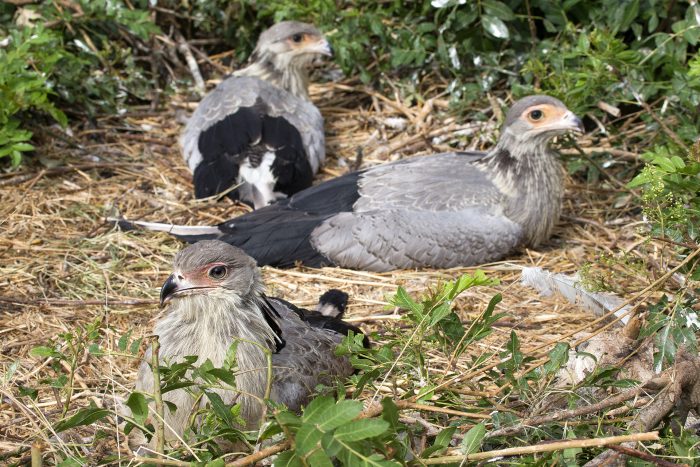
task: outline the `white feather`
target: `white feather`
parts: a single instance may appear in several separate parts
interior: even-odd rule
[[[221,232],[219,228],[215,226],[183,226],[171,224],[140,221],[129,221],[122,218],[108,217],[107,222],[124,222],[133,226],[138,226],[147,230],[154,231],[159,231],[166,232],[173,235],[203,235],[220,234]]]
[[[543,296],[549,296],[556,292],[565,298],[571,303],[576,305],[587,311],[593,313],[597,316],[601,316],[620,306],[624,302],[621,298],[611,293],[593,292],[586,290],[580,280],[578,274],[572,276],[561,274],[555,274],[538,267],[526,267],[522,269],[521,284],[534,288]],[[626,313],[630,306],[625,306],[614,313],[618,317]],[[621,318],[622,324],[626,324],[629,319],[628,315]]]

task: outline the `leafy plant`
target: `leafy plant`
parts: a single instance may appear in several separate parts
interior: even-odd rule
[[[34,32],[27,29],[15,32],[6,38],[8,44],[0,50],[0,94],[3,104],[0,108],[0,158],[9,157],[13,165],[19,164],[22,153],[35,149],[29,142],[32,136],[32,132],[22,128],[18,114],[31,110],[45,112],[62,125],[67,124],[67,117],[48,98],[55,93],[51,88],[48,78],[63,57],[62,51],[56,49],[57,38],[55,34],[40,27]]]
[[[35,5],[19,6],[3,3],[0,7],[0,93],[4,104],[0,110],[0,158],[8,157],[13,166],[19,165],[23,153],[33,150],[34,146],[29,143],[37,126],[31,115],[46,114],[63,127],[69,123],[65,113],[91,116],[101,112],[115,112],[131,97],[143,98],[151,86],[144,72],[135,62],[131,47],[139,41],[145,41],[158,30],[149,17],[148,11],[128,7],[128,2],[103,0],[71,2],[66,9],[56,2],[46,1]],[[24,19],[11,20],[13,16]]]
[[[333,466],[332,459],[336,458],[346,466],[360,466],[367,465],[387,467],[400,466],[399,462],[389,460],[389,447],[396,443],[398,420],[393,424],[386,419],[398,418],[396,407],[390,399],[384,399],[383,404],[385,415],[381,418],[360,418],[363,407],[362,402],[351,400],[341,400],[337,402],[330,397],[322,396],[314,399],[304,410],[300,417],[288,411],[277,411],[274,416],[277,423],[268,433],[283,432],[288,439],[294,439],[294,448],[279,455],[274,465],[289,466]]]

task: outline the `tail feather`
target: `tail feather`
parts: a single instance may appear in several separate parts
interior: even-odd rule
[[[303,190],[292,196],[260,209],[256,210],[215,226],[186,226],[119,219],[111,219],[124,229],[144,228],[150,230],[167,232],[189,243],[194,243],[201,240],[218,239],[240,248],[256,260],[259,266],[268,265],[279,267],[293,267],[298,261],[309,267],[333,266],[333,262],[317,251],[312,244],[312,232],[327,219],[343,212],[351,212],[354,204],[360,196],[360,180],[363,172],[354,172]]]
[[[327,291],[319,298],[319,302],[315,310],[325,316],[340,318],[344,315],[347,305],[349,297],[347,293],[337,289],[331,289]]]
[[[127,231],[142,229],[153,231],[159,231],[168,233],[191,243],[201,240],[210,239],[216,239],[222,236],[221,230],[216,226],[184,226],[172,224],[141,221],[130,221],[123,218],[107,218],[107,222],[115,222],[118,227],[122,230]],[[187,239],[192,237],[192,241]]]

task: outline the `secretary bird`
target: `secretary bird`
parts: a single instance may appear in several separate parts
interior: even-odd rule
[[[251,58],[252,63],[224,80],[202,100],[187,123],[180,140],[183,156],[193,174],[195,197],[202,198],[213,196],[232,188],[230,196],[259,208],[310,186],[313,178],[325,158],[325,142],[322,117],[316,106],[310,101],[307,90],[309,82],[307,67],[319,55],[332,56],[332,48],[324,37],[313,25],[285,20],[262,32]]]
[[[158,223],[121,221],[122,227],[129,228],[137,225],[152,230],[166,231],[188,242],[215,238],[239,247],[255,258],[260,265],[291,267],[298,263],[313,267],[337,266],[378,272],[419,267],[447,268],[480,264],[501,259],[521,247],[536,247],[549,237],[560,215],[563,190],[563,171],[556,152],[549,145],[552,138],[570,131],[583,132],[582,121],[557,99],[542,94],[519,99],[507,113],[497,145],[488,152],[451,152],[396,161],[342,176],[304,190],[285,200],[214,226],[176,226]]]
[[[221,367],[232,344],[237,341],[236,358],[238,370],[235,375],[236,390],[215,389],[226,404],[241,402],[241,415],[250,429],[257,428],[261,422],[268,379],[267,351],[272,352],[272,372],[271,399],[296,411],[306,404],[318,384],[331,385],[336,379],[350,376],[354,370],[348,359],[334,355],[335,348],[350,331],[360,335],[360,329],[340,319],[347,303],[347,294],[334,290],[322,295],[319,305],[327,314],[300,309],[285,300],[265,296],[263,283],[255,261],[241,250],[217,239],[190,245],[176,255],[172,273],[162,287],[160,297],[162,305],[169,304],[167,314],[156,323],[154,332],[159,338],[159,358],[161,362],[179,362],[186,356],[198,356],[196,364],[202,364],[208,359],[216,367]],[[175,412],[165,410],[166,440],[182,437],[195,404],[203,404],[183,388],[164,393],[163,398],[178,408]],[[153,393],[150,347],[137,373],[136,391]],[[129,445],[145,444],[145,439],[139,433]],[[364,343],[368,347],[369,342],[365,336]]]

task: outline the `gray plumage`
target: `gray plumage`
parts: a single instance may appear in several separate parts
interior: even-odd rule
[[[325,143],[322,115],[308,97],[308,65],[317,55],[331,55],[332,51],[327,41],[314,26],[299,22],[285,21],[275,25],[261,34],[249,66],[236,72],[224,80],[202,100],[186,125],[180,139],[183,157],[194,174],[195,195],[200,198],[214,195],[234,186],[238,186],[236,194],[241,200],[259,208],[277,199],[285,197],[310,185],[313,177],[325,159]],[[301,137],[301,148],[295,147],[292,137]]]
[[[325,140],[322,116],[317,107],[310,101],[302,99],[279,87],[270,82],[254,77],[242,75],[229,77],[223,81],[201,101],[196,110],[188,121],[180,140],[183,152],[183,156],[192,172],[203,159],[198,147],[199,134],[226,116],[235,113],[240,107],[252,107],[261,103],[268,104],[267,110],[270,116],[286,118],[300,132],[313,172],[316,173],[325,159]]]
[[[177,255],[174,262],[174,272],[162,287],[161,301],[171,303],[167,315],[157,322],[153,333],[159,336],[161,361],[176,362],[189,355],[197,355],[199,365],[208,359],[217,367],[221,366],[231,344],[238,339],[236,384],[239,391],[216,390],[227,405],[238,400],[242,406],[242,415],[250,429],[259,426],[264,406],[262,401],[267,385],[267,357],[262,347],[272,351],[273,378],[270,398],[298,411],[318,384],[332,384],[336,378],[350,375],[354,371],[347,359],[334,356],[334,350],[343,338],[342,330],[358,330],[342,321],[316,314],[316,322],[310,321],[304,316],[315,313],[297,309],[283,300],[264,297],[260,274],[254,260],[238,249],[220,241],[205,241],[188,247]],[[164,398],[179,407],[175,413],[165,413],[167,438],[172,439],[184,432],[195,401],[184,389],[164,394]],[[153,384],[149,348],[139,369],[136,390],[151,393]],[[214,268],[225,268],[221,279],[213,273]],[[336,328],[321,325],[330,323]]]
[[[480,264],[501,259],[521,246],[536,247],[549,237],[560,215],[563,190],[563,176],[557,153],[548,144],[554,136],[570,131],[584,131],[581,121],[558,100],[548,96],[529,96],[516,102],[507,114],[496,146],[488,152],[446,153],[394,162],[343,176],[311,187],[275,204],[210,228],[144,225],[150,229],[167,231],[192,243],[205,238],[217,238],[239,247],[255,258],[259,264],[288,267],[300,262],[313,267],[332,265],[374,271],[427,267],[442,268]]]

